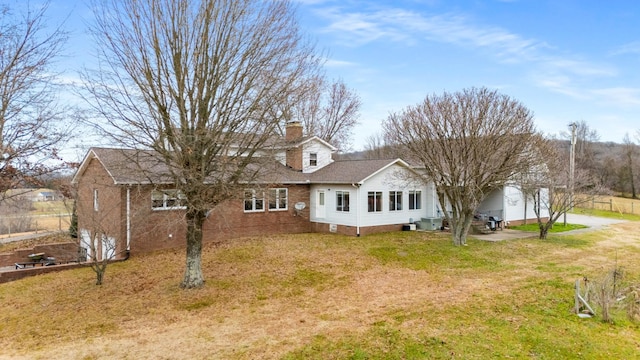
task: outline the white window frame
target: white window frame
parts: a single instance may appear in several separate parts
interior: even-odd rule
[[[382,212],[383,208],[383,192],[381,191],[369,191],[367,195],[367,200],[369,203],[369,198],[370,200],[372,193],[373,195],[373,207],[370,207],[368,203],[368,212],[371,213],[378,213]]]
[[[95,212],[99,211],[99,196],[98,198],[99,193],[98,189],[94,189],[93,192],[93,207]]]
[[[268,207],[269,211],[284,211],[288,210],[288,188],[269,188],[269,198]]]
[[[409,193],[409,210],[421,210],[422,208],[422,191],[420,190],[410,190]]]
[[[316,153],[310,153],[309,156],[309,165],[310,167],[314,167],[317,166],[318,162],[318,154]]]
[[[336,191],[336,211],[339,212],[349,212],[350,210],[350,196],[349,191]]]
[[[265,208],[264,193],[261,193],[262,197],[258,197],[261,195],[254,189],[245,189],[244,193],[243,208],[245,213],[265,212]],[[247,209],[247,204],[250,204],[250,209]]]
[[[151,206],[154,211],[186,209],[186,197],[180,190],[174,189],[169,189],[157,190],[157,189],[152,191],[151,196]]]
[[[403,209],[403,191],[389,191],[389,211],[402,211]]]

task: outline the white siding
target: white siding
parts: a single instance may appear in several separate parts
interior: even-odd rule
[[[526,215],[525,212],[525,199],[523,194],[518,187],[512,186],[505,186],[504,191],[504,221],[511,221],[537,218],[534,209],[535,200],[530,195],[527,199],[526,204]],[[541,211],[541,217],[548,217],[548,210],[543,205],[547,203],[548,195],[548,189],[542,189],[541,193],[543,208]]]
[[[358,208],[361,212],[360,221],[360,226],[369,226],[399,224],[408,224],[411,218],[416,221],[423,217],[429,217],[433,211],[433,207],[429,205],[430,201],[427,201],[427,187],[420,183],[410,178],[407,170],[403,166],[395,165],[367,180],[361,187],[361,198]],[[368,212],[368,192],[376,192],[377,191],[382,192],[382,211],[378,212]],[[402,191],[402,200],[403,206],[401,211],[389,211],[389,191]],[[409,190],[421,190],[421,209],[415,210],[409,210]]]
[[[492,191],[482,202],[481,202],[476,212],[478,214],[497,217],[501,219],[505,219],[505,213],[504,209],[505,205],[505,200],[503,194],[503,188]]]
[[[324,144],[314,139],[313,139],[303,144],[303,173],[310,173],[320,169],[329,164],[333,162],[331,149]],[[310,154],[315,153],[317,157],[317,166],[310,166]]]
[[[350,185],[311,185],[310,214],[310,220],[313,222],[327,223],[352,226],[357,226],[357,188]],[[336,191],[348,191],[350,200],[350,208],[348,212],[336,211]],[[326,214],[324,218],[317,218],[316,213],[317,195],[320,190],[325,191],[325,202]]]
[[[421,183],[408,178],[408,170],[401,166],[395,165],[367,180],[360,188],[350,185],[312,185],[310,204],[311,221],[316,222],[350,226],[357,226],[361,227],[410,223],[410,219],[417,221],[424,217],[434,217],[437,211],[437,200],[433,185],[425,186]],[[336,212],[336,191],[349,191],[350,199],[350,212]],[[368,212],[368,191],[382,192],[382,208],[380,212]],[[402,210],[389,211],[389,191],[402,191]],[[317,201],[316,196],[320,190],[325,191],[325,199],[326,213],[324,218],[317,218],[315,208]],[[421,209],[409,210],[409,190],[421,190]]]

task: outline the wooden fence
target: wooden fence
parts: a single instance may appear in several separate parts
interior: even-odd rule
[[[640,214],[640,200],[616,197],[607,197],[601,196],[593,198],[589,201],[583,202],[578,205],[578,207],[616,212],[628,214],[634,214],[637,210]]]

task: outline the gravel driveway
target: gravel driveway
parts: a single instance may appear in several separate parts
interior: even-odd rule
[[[615,219],[599,217],[586,215],[574,214],[569,213],[567,216],[567,222],[573,224],[579,224],[588,226],[590,229],[599,228],[604,226],[618,223],[627,222],[627,220]],[[557,222],[562,223],[564,218],[561,216]]]

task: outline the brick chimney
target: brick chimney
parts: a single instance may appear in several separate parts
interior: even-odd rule
[[[287,144],[286,155],[286,165],[297,171],[303,171],[303,165],[302,146],[295,144],[302,139],[303,135],[303,128],[301,123],[297,121],[291,121],[286,124],[285,133],[285,139]]]

